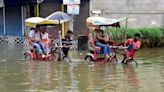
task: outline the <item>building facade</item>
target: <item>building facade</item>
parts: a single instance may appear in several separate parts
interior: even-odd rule
[[[26,18],[25,14],[27,14],[23,11],[27,8],[25,7],[33,5],[37,2],[35,2],[31,0],[3,0],[4,6],[0,8],[0,20],[1,18],[0,25],[0,35],[4,35],[17,36],[23,36],[24,34],[24,19]]]
[[[143,27],[164,26],[164,0],[90,0],[90,9],[91,11],[96,10],[100,10],[101,12],[101,16],[107,17],[110,18],[114,18],[129,17],[128,27]],[[92,13],[91,14],[92,16]]]
[[[114,18],[129,17],[128,27],[146,27],[159,26],[163,26],[164,24],[164,0],[81,0],[80,9],[80,14],[75,16],[74,17],[73,26],[73,30],[75,34],[75,37],[78,37],[80,35],[87,35],[88,33],[85,23],[85,21],[88,16],[93,16],[92,11],[96,10],[100,10],[101,12],[101,16],[107,17],[110,18]],[[36,0],[4,0],[4,6],[6,7],[1,7],[0,10],[0,35],[24,36],[24,20],[27,18],[36,16]],[[45,17],[49,15],[54,12],[63,10],[62,9],[62,0],[44,0],[43,2],[39,4],[39,13],[40,17]],[[65,30],[67,30],[70,28],[67,26],[70,23],[66,23],[65,26]],[[67,8],[65,4],[64,7],[64,11],[67,12]]]
[[[4,0],[4,7],[1,7],[0,10],[0,35],[4,35],[19,36],[24,36],[25,30],[24,25],[24,21],[25,19],[30,17],[34,17],[37,15],[36,6],[36,0]],[[85,20],[89,15],[89,0],[81,0],[80,9],[80,14],[73,17],[74,18],[73,25],[73,29],[76,37],[79,35],[87,35],[87,29],[85,25]],[[62,11],[62,8],[64,8],[64,12],[67,12],[67,8],[66,5],[62,6],[62,0],[44,0],[43,2],[39,4],[39,16],[42,17],[46,17],[52,13],[58,11]],[[70,28],[66,26],[70,24],[68,23],[66,23],[65,26],[65,30],[67,30]]]

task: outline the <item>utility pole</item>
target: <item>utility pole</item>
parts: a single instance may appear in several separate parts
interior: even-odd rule
[[[36,9],[36,16],[39,17],[39,13],[40,9],[39,8],[39,4],[43,2],[45,0],[37,0]]]

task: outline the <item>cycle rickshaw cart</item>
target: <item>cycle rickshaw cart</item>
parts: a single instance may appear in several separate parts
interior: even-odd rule
[[[120,27],[120,22],[126,20],[127,18],[114,19],[110,19],[102,17],[90,17],[86,19],[86,23],[88,28],[89,28],[90,31],[88,37],[88,47],[89,51],[85,57],[85,60],[88,62],[92,61],[97,62],[107,62],[107,61],[111,62],[116,63],[118,62],[117,57],[117,55],[116,50],[119,49],[123,49],[123,50],[127,48],[126,46],[116,46],[114,43],[114,42],[111,44],[109,44],[110,49],[111,47],[112,52],[112,56],[111,58],[107,60],[106,61],[105,56],[106,55],[102,54],[102,48],[101,48],[97,46],[95,46],[94,41],[93,33],[92,32],[95,28],[96,26],[100,26],[105,28],[109,27],[113,27],[118,28]],[[125,33],[125,39],[126,37],[126,31]]]
[[[27,59],[34,60],[40,60],[53,61],[57,61],[68,60],[70,63],[71,61],[69,57],[65,57],[63,53],[62,48],[64,46],[60,45],[62,44],[61,40],[62,42],[61,37],[61,32],[57,30],[56,32],[59,38],[58,37],[58,42],[53,41],[56,39],[50,39],[49,49],[50,48],[49,56],[48,56],[44,58],[41,57],[39,52],[37,51],[36,47],[35,47],[31,45],[31,49],[24,54],[26,61]],[[52,28],[50,27],[54,28],[55,26],[61,24],[57,21],[59,20],[55,20],[49,19],[38,17],[31,17],[33,18],[29,18],[25,20],[26,30],[25,32],[26,38],[30,46],[30,42],[28,34],[31,27],[37,26],[41,27]]]

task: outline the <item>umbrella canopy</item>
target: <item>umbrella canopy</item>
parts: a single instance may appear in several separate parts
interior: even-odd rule
[[[69,15],[63,12],[59,11],[53,13],[47,17],[46,18],[46,19],[51,20],[57,20],[58,22],[58,24],[60,24],[68,21],[72,19]]]
[[[25,21],[25,25],[28,26],[34,26],[38,24],[39,24],[39,23],[44,21],[44,18],[38,17],[30,17],[32,18],[27,18]]]
[[[27,18],[25,21],[25,25],[28,26],[29,26],[33,27],[37,25],[48,24],[57,24],[58,22],[54,20],[48,20],[44,18],[38,17],[30,17],[32,18]]]
[[[90,17],[86,19],[86,23],[88,24],[97,25],[111,25],[120,21],[116,19],[110,19],[102,17]]]

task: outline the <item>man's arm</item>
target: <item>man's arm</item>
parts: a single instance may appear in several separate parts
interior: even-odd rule
[[[100,40],[104,40],[104,38],[99,35],[101,34],[97,33],[96,34],[96,38]]]
[[[128,38],[126,41],[122,42],[119,44],[118,43],[119,47],[121,45],[122,46],[127,45],[125,46],[129,45],[129,41],[130,42]]]
[[[34,36],[34,32],[32,31],[30,31],[29,35],[29,39],[31,42],[35,41]]]

